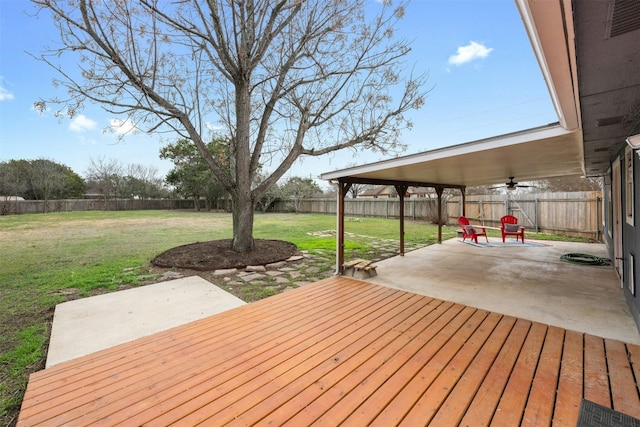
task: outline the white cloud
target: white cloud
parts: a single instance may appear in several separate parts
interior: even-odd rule
[[[482,59],[488,57],[493,48],[489,48],[482,44],[474,41],[471,41],[468,45],[464,46],[457,47],[457,53],[449,58],[449,63],[455,65],[462,65],[466,63],[470,62],[476,59]]]
[[[69,129],[75,132],[79,133],[96,128],[97,124],[96,122],[81,114],[77,116],[70,122]]]
[[[14,99],[14,95],[2,86],[0,84],[0,101],[5,101],[12,100]]]
[[[123,135],[133,132],[137,132],[138,130],[134,123],[129,120],[111,119],[110,122],[110,129],[118,134]]]
[[[205,125],[206,128],[211,132],[217,133],[223,131],[224,131],[225,127],[221,125],[217,125],[213,123],[209,122],[206,122]]]

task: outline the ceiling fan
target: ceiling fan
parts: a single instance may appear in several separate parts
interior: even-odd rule
[[[491,187],[488,188],[491,189],[505,188],[508,190],[513,190],[516,188],[522,188],[535,187],[531,185],[522,185],[517,182],[514,181],[514,177],[510,175],[509,180],[509,182],[507,182],[503,185]]]

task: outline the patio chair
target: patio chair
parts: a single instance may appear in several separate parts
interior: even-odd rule
[[[484,236],[488,244],[488,240],[486,232],[485,227],[479,226],[475,226],[471,225],[466,217],[462,216],[457,220],[463,232],[463,242],[468,238],[472,239],[477,245],[478,241],[478,236]]]
[[[515,216],[509,215],[504,215],[500,220],[501,224],[501,228],[502,240],[504,244],[506,236],[516,236],[516,242],[520,238],[524,245],[524,235],[525,227],[518,224],[518,220]]]

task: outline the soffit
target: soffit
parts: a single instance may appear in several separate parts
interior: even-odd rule
[[[576,39],[576,52],[584,148],[585,171],[587,175],[602,175],[608,171],[611,161],[625,144],[625,139],[630,135],[640,133],[640,2],[636,0],[604,0],[600,1],[573,1],[573,11]]]
[[[561,176],[582,174],[579,134],[570,132],[557,124],[431,151],[323,174],[320,178],[328,180],[379,180],[442,185],[451,187],[488,185],[505,183],[511,175],[519,182]]]

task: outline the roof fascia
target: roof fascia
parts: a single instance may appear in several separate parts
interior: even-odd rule
[[[345,176],[343,177],[337,178],[337,181],[342,183],[359,184],[370,184],[386,186],[399,186],[422,187],[445,188],[451,188],[463,190],[467,187],[466,186],[438,183],[400,181],[392,180],[387,180],[371,178]]]
[[[574,133],[557,124],[527,130],[476,141],[451,146],[387,160],[321,174],[320,178],[326,180],[338,180],[345,177],[352,177],[362,174],[436,160],[453,156],[473,153],[543,139],[556,137]],[[419,186],[433,186],[423,183]],[[380,185],[395,185],[395,183],[385,184]],[[435,185],[441,186],[446,184],[440,183]]]
[[[556,2],[543,2],[532,0],[515,0],[540,68],[544,78],[561,125],[567,129],[574,130],[580,128],[580,119],[577,86],[574,33],[571,0],[560,0]]]

